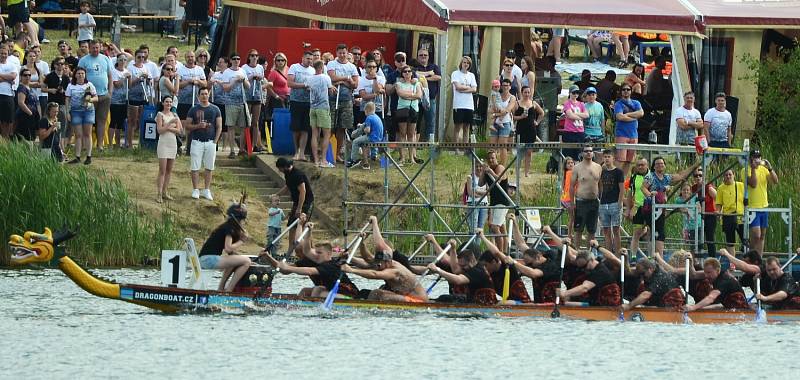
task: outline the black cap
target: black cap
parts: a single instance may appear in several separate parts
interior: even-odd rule
[[[276,166],[279,168],[288,168],[288,167],[293,165],[293,161],[290,159],[283,157],[279,157],[276,162]]]
[[[505,57],[506,56],[508,58],[512,58],[516,57],[516,54],[514,50],[513,49],[506,51]]]
[[[228,217],[234,219],[238,221],[243,220],[247,218],[247,211],[244,205],[239,203],[233,203],[228,209],[226,213]]]
[[[760,157],[762,156],[760,150],[758,149],[752,150],[750,156],[756,158],[756,157]]]

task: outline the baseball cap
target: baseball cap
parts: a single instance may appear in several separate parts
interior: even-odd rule
[[[507,186],[510,188],[514,187],[516,190],[517,186],[516,182],[513,182],[509,181]]]
[[[508,58],[514,58],[516,55],[515,51],[512,49],[506,51],[505,56]]]
[[[580,92],[580,88],[576,85],[572,85],[571,87],[570,85],[569,92],[571,93],[576,92]]]
[[[595,87],[588,87],[585,91],[585,93],[595,93],[596,95],[597,91]]]
[[[382,261],[390,261],[394,258],[392,258],[392,254],[391,252],[383,251],[377,251],[374,256],[374,260],[376,263]]]

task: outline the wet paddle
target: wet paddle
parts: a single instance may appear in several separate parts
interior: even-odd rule
[[[355,243],[358,239],[359,238],[352,240],[351,242],[346,245],[345,250],[349,250]],[[360,231],[359,234],[364,233],[366,230],[371,224],[372,223],[368,221]]]
[[[337,279],[332,289],[330,290],[323,303],[322,306],[324,310],[329,311],[331,308],[334,302],[339,289],[340,284],[345,272],[340,270],[340,274]],[[363,238],[359,236],[357,239],[355,239],[347,258],[346,263],[349,265],[355,253],[358,249],[359,244],[362,242]]]
[[[432,263],[436,263],[444,257],[449,251],[452,247],[449,243],[435,259]],[[429,294],[438,282],[441,277],[441,276],[426,290],[426,294]],[[428,274],[430,270],[426,268],[422,275],[418,278],[417,282],[419,282]]]
[[[556,294],[556,298],[553,311],[551,313],[551,318],[560,318],[559,302],[560,304],[560,290],[563,285],[563,278],[565,263],[566,256],[568,247],[565,243],[562,243],[562,249],[560,263],[559,286],[558,291]]]
[[[756,311],[755,322],[758,323],[767,323],[767,318],[766,311],[762,308],[762,304],[761,299],[757,301],[758,307]],[[761,293],[760,281],[760,277],[756,277],[756,295]]]
[[[690,267],[691,257],[687,257],[685,261],[685,279],[684,288],[685,306],[688,306],[688,302],[689,292],[688,294],[690,279]],[[688,314],[688,311],[684,308],[683,316],[683,320],[684,324],[691,324],[692,322]]]
[[[503,302],[507,301],[510,293],[510,266],[507,264],[504,273],[504,277],[502,295],[502,300]],[[508,234],[507,238],[508,246],[508,256],[511,257],[511,249],[512,231],[514,227],[514,220],[509,218],[508,225]]]
[[[310,231],[310,226],[306,226],[301,233],[297,238],[295,241],[295,244],[300,244],[300,243]]]
[[[624,253],[620,253],[620,275],[621,283],[620,302],[620,306],[624,305],[625,278],[625,265],[626,257]],[[623,323],[625,319],[624,314],[621,308],[618,320]]]

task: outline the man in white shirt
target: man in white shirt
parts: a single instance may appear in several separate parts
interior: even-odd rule
[[[18,77],[19,67],[8,60],[9,54],[7,47],[0,45],[0,136],[6,139],[10,138],[14,130],[13,118],[14,110],[14,92],[12,88],[14,82]]]
[[[355,66],[347,60],[347,56],[348,50],[346,44],[339,44],[336,51],[337,59],[329,62],[326,67],[327,73],[337,90],[336,94],[331,96],[331,115],[332,125],[335,132],[336,140],[340,142],[345,141],[345,129],[352,128],[354,116],[353,113],[353,96],[352,91],[357,88],[359,80],[358,72]],[[343,162],[344,144],[339,143],[339,152],[336,152],[336,161]]]
[[[732,131],[732,116],[730,112],[726,110],[726,93],[720,92],[715,95],[715,108],[709,109],[704,116],[704,126],[705,134],[709,139],[709,146],[723,148],[731,148],[733,136]]]
[[[462,57],[459,65],[459,69],[451,73],[451,81],[453,89],[453,115],[454,127],[453,138],[455,142],[462,142],[467,143],[469,140],[470,128],[473,118],[474,106],[473,95],[477,90],[477,83],[474,74],[469,71],[472,65],[472,59],[468,56]]]
[[[311,66],[314,56],[312,51],[305,51],[301,63],[296,63],[291,66],[287,73],[287,85],[291,89],[289,98],[291,118],[291,123],[290,128],[293,134],[293,140],[295,151],[294,160],[305,160],[305,152],[310,132],[311,134],[310,119],[310,95],[306,81],[316,73]]]
[[[702,133],[704,125],[702,115],[698,110],[694,108],[694,103],[695,97],[693,92],[689,91],[684,94],[684,106],[677,108],[674,112],[674,116],[678,128],[676,140],[677,144],[682,145],[694,145],[694,140],[698,133]]]

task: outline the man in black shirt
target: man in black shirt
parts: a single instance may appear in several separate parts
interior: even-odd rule
[[[708,258],[703,265],[703,270],[706,280],[710,281],[713,287],[707,296],[694,304],[685,306],[685,310],[689,312],[711,306],[711,308],[719,308],[718,304],[725,308],[732,309],[749,309],[742,287],[736,279],[727,273],[721,273],[721,263],[715,258]]]
[[[637,306],[642,305],[662,307],[668,306],[673,307],[679,307],[684,305],[684,298],[675,277],[667,273],[657,266],[647,258],[641,258],[636,265],[636,274],[644,278],[645,289],[634,299],[628,304],[621,305],[622,311],[628,311]]]
[[[605,242],[605,247],[613,252],[621,248],[621,239],[620,235],[621,215],[624,191],[624,174],[621,169],[615,167],[615,152],[613,148],[603,150],[603,160],[602,171],[600,181],[600,197],[599,218]]]
[[[620,306],[620,289],[608,267],[599,263],[591,252],[587,250],[580,250],[576,256],[574,263],[576,267],[583,268],[586,274],[586,278],[582,284],[565,291],[557,290],[561,293],[561,297],[568,303],[570,297],[579,296],[588,292],[588,301],[591,306]]]
[[[477,261],[472,248],[456,253],[454,249],[449,252],[450,256],[449,262],[452,268],[452,273],[441,268],[434,263],[429,264],[428,268],[432,273],[436,273],[443,277],[449,283],[455,286],[467,286],[467,298],[469,302],[492,305],[497,303],[497,295],[494,289],[494,284],[485,264],[496,260],[489,252],[481,256],[481,261]]]
[[[772,308],[779,309],[783,309],[787,308],[794,309],[800,309],[800,290],[796,281],[790,274],[784,273],[777,258],[769,256],[766,260],[766,270],[767,276],[765,277],[761,287],[762,292],[756,295],[757,299],[772,306]],[[797,252],[800,253],[800,248]]]
[[[509,278],[509,285],[507,301],[512,301],[511,304],[522,303],[531,303],[532,301],[528,293],[517,265],[517,261],[506,255],[483,234],[483,229],[479,228],[475,230],[487,248],[487,252],[491,254],[494,259],[487,263],[486,266],[490,273],[494,286],[495,292],[503,295],[507,275]]]
[[[313,204],[314,198],[312,189],[308,177],[301,171],[293,166],[293,160],[282,157],[276,161],[276,167],[285,175],[285,184],[275,195],[280,195],[288,191],[290,193],[293,204],[287,222],[289,226],[301,213],[306,215],[310,218],[313,211]],[[289,242],[295,241],[296,227],[289,231]]]

